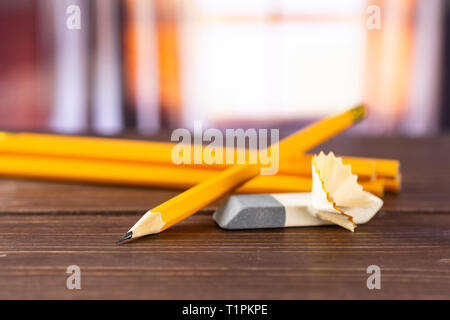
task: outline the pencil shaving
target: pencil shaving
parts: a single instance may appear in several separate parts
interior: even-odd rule
[[[337,158],[331,151],[327,156],[322,152],[318,155],[313,157],[312,162],[312,168],[313,182],[311,198],[313,210],[312,214],[323,220],[329,221],[353,232],[357,225],[353,217],[346,208],[364,208],[369,209],[375,206],[372,196],[363,190],[362,186],[358,184],[356,175],[352,174],[350,165],[344,165],[341,158]]]
[[[353,232],[356,227],[357,226],[355,222],[351,221],[348,217],[339,213],[339,214],[334,213],[330,212],[319,211],[316,216],[323,220],[333,223]]]

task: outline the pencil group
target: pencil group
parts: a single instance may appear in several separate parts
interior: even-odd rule
[[[259,150],[246,149],[230,147],[214,149],[214,161],[203,156],[208,150],[208,146],[115,139],[24,133],[0,133],[0,175],[4,177],[12,177],[92,183],[113,184],[188,189],[175,197],[148,211],[141,218],[119,241],[120,242],[163,231],[225,195],[231,192],[244,193],[265,193],[310,192],[312,188],[312,176],[311,155],[304,153],[343,131],[357,122],[365,115],[364,106],[358,106],[340,114],[320,120],[271,145]],[[358,183],[367,191],[381,197],[386,191],[398,192],[401,187],[401,179],[399,162],[391,159],[379,159],[355,157],[342,157],[343,165],[350,165],[353,173],[358,177]],[[174,161],[174,150],[186,150],[190,151],[183,154],[182,161]],[[264,175],[267,163],[260,158],[270,154],[270,175]],[[202,156],[198,158],[198,151]]]
[[[230,166],[225,160],[221,163],[207,164],[203,162],[199,164],[173,164],[171,155],[174,143],[142,141],[119,139],[68,136],[25,133],[0,133],[0,176],[79,182],[160,187],[184,189],[199,183]],[[280,161],[278,173],[273,176],[261,176],[245,184],[236,191],[241,193],[280,192],[298,192],[309,191],[311,186],[311,155],[299,153],[284,161]],[[381,196],[385,191],[398,192],[401,188],[399,161],[390,159],[379,159],[343,156],[343,164],[349,164],[363,186],[368,191]],[[251,151],[245,151],[248,160]]]

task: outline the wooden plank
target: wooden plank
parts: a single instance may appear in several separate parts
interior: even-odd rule
[[[218,228],[212,220],[210,214],[217,204],[212,205],[163,233],[118,247],[115,242],[138,218],[146,210],[178,193],[172,190],[99,186],[2,179],[0,183],[0,299],[39,298],[79,298],[224,299],[376,298],[450,298],[450,199],[447,194],[450,189],[450,136],[420,139],[339,137],[330,141],[320,149],[348,155],[396,158],[401,160],[404,184],[403,191],[398,195],[387,195],[383,209],[369,224],[358,227],[354,234],[337,227],[300,228],[244,231],[225,231]],[[80,266],[82,274],[82,290],[66,290],[66,267],[74,264]],[[366,268],[373,264],[380,266],[382,274],[382,290],[368,290]]]
[[[371,298],[445,298],[450,296],[450,224],[450,215],[445,213],[425,214],[395,214],[383,212],[368,224],[358,227],[357,232],[351,233],[338,227],[299,228],[226,232],[215,226],[209,214],[197,214],[161,234],[120,246],[114,244],[127,227],[137,219],[138,215],[91,215],[0,215],[0,299],[33,298],[97,298],[116,299],[129,298],[162,299],[236,299]],[[76,264],[81,268],[81,290],[66,290],[66,267]],[[366,286],[367,277],[366,268],[374,264],[381,268],[382,290],[368,290]]]

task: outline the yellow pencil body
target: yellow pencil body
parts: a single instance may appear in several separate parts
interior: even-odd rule
[[[396,193],[401,191],[402,185],[402,178],[401,174],[399,174],[394,178],[387,178],[383,177],[379,179],[382,184],[384,185],[384,189],[387,191]]]
[[[304,154],[294,160],[291,159],[280,163],[279,172],[284,174],[303,175],[311,175],[311,161],[313,156]],[[356,174],[358,177],[366,179],[374,179],[376,176],[376,164],[375,160],[371,159],[362,159],[360,158],[356,159],[348,157],[342,157],[343,163],[347,165],[351,165],[352,173]]]
[[[150,142],[134,140],[117,139],[59,135],[27,133],[14,133],[0,132],[0,152],[6,153],[54,156],[72,158],[99,159],[124,161],[147,162],[165,163],[171,160],[172,145],[160,142]]]
[[[150,164],[77,159],[67,159],[55,157],[14,155],[6,154],[0,154],[0,176],[5,177],[20,178],[89,183],[98,183],[136,186],[163,187],[178,189],[186,189],[200,183],[217,175],[218,171],[201,168],[191,168]],[[312,181],[311,176],[296,176],[279,174],[275,175],[258,176],[245,183],[235,191],[239,193],[270,193],[293,192],[307,192],[311,191]],[[364,189],[379,196],[383,196],[383,183],[375,183],[371,180],[362,182]]]

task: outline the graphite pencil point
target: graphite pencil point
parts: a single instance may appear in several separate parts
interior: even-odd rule
[[[132,231],[127,232],[121,239],[120,239],[115,243],[118,244],[119,244],[127,240],[131,239],[133,234]]]

